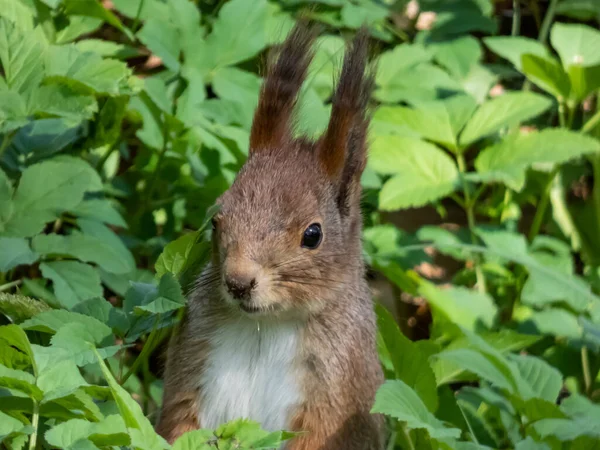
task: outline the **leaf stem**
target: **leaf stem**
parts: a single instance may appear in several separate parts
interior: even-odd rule
[[[591,375],[589,359],[588,350],[586,346],[581,347],[581,359],[583,376],[585,392],[586,396],[590,396],[592,390],[592,386],[593,382]]]
[[[20,279],[1,285],[0,286],[0,292],[6,291],[16,286],[18,286],[24,282]]]
[[[400,428],[405,438],[407,445],[408,443],[408,449],[406,450],[415,450],[415,447],[410,436],[410,434],[407,426],[406,423],[401,423]]]
[[[468,184],[464,178],[464,174],[466,173],[466,163],[462,153],[457,153],[457,161],[461,179],[465,201],[465,209],[467,217],[467,221],[471,236],[471,241],[475,246],[477,243],[477,238],[475,232],[476,224],[474,214],[474,204]],[[473,256],[473,261],[475,266],[475,270],[478,290],[483,293],[486,292],[486,286],[485,277],[478,257]]]
[[[39,420],[39,404],[37,400],[33,400],[33,410],[32,423],[33,431],[30,437],[29,444],[29,450],[35,450],[37,443],[38,428]]]
[[[137,9],[135,18],[131,28],[133,34],[134,33],[135,34],[139,25],[141,13],[145,0],[140,0],[138,5],[138,9]]]
[[[542,194],[542,196],[537,206],[536,212],[528,236],[530,243],[537,236],[541,228],[542,222],[544,218],[548,205],[550,198],[550,194],[553,182],[560,169],[561,168],[557,165],[552,171]]]
[[[130,376],[137,372],[140,366],[153,350],[155,345],[156,338],[159,331],[158,324],[160,319],[160,315],[157,315],[151,332],[146,341],[142,350],[129,369],[125,375],[118,381],[123,386]]]
[[[600,123],[600,109],[598,109],[594,115],[587,121],[586,122],[581,129],[581,132],[585,134],[589,133],[595,129]]]
[[[511,32],[511,36],[517,36],[520,34],[521,22],[521,9],[520,0],[513,0],[513,14]]]
[[[556,11],[556,7],[558,3],[558,0],[550,0],[550,2],[543,21],[541,27],[538,39],[539,42],[545,45],[548,38],[549,33]]]

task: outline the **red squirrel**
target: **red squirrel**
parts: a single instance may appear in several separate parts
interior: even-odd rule
[[[326,132],[315,142],[294,137],[293,116],[297,98],[311,62],[316,31],[304,23],[297,24],[268,68],[251,129],[248,159],[232,185],[217,201],[221,208],[213,220],[213,258],[195,283],[185,314],[169,345],[164,384],[164,400],[156,430],[170,443],[185,432],[202,427],[212,429],[237,417],[258,421],[266,431],[285,430],[305,432],[284,445],[287,450],[378,450],[382,448],[383,417],[370,414],[377,388],[384,381],[376,349],[376,322],[361,252],[361,175],[366,165],[368,116],[367,108],[374,81],[367,73],[368,35],[363,28],[347,49],[339,81],[332,98],[332,113]]]

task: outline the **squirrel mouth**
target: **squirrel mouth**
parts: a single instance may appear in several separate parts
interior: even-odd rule
[[[239,308],[245,312],[249,314],[255,314],[263,312],[264,310],[263,308],[251,305],[244,303],[239,303]]]

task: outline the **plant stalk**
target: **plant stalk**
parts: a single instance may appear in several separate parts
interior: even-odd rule
[[[136,373],[143,361],[149,357],[150,353],[154,350],[155,344],[158,341],[157,336],[160,330],[158,327],[158,324],[160,319],[160,315],[158,315],[154,323],[153,328],[146,341],[142,350],[129,369],[125,375],[118,381],[123,386],[130,376]]]
[[[0,286],[0,292],[6,291],[16,286],[20,286],[18,285],[22,284],[22,280],[17,280],[1,285]]]
[[[407,426],[405,422],[400,427],[405,438],[406,442],[408,446],[407,450],[415,450],[415,447],[410,436],[410,434]]]
[[[543,21],[541,27],[538,39],[539,42],[545,45],[547,41],[551,26],[555,16],[557,4],[558,4],[558,0],[551,0],[547,10]]]
[[[517,36],[520,34],[521,22],[521,9],[520,0],[513,0],[513,14],[511,32],[511,36]]]
[[[560,169],[558,165],[552,170],[547,183],[542,194],[540,201],[537,206],[536,212],[528,236],[530,243],[537,236],[541,228],[542,223],[549,203],[550,198],[550,194],[553,182]]]
[[[461,181],[463,189],[463,193],[465,198],[465,209],[467,217],[468,226],[470,231],[472,244],[477,245],[477,238],[475,232],[476,223],[474,213],[474,204],[469,187],[463,176],[466,172],[466,163],[462,153],[458,153],[457,160],[459,170],[461,177]],[[486,285],[485,278],[480,262],[479,257],[473,256],[473,260],[474,264],[478,290],[484,294],[486,291]]]
[[[580,131],[585,134],[589,133],[595,129],[600,123],[600,108],[583,126]]]
[[[585,393],[588,398],[591,394],[593,382],[591,375],[589,359],[588,350],[586,346],[583,346],[581,350],[581,359],[583,376]]]
[[[37,440],[39,420],[39,404],[37,400],[33,400],[33,410],[32,423],[33,431],[30,437],[29,444],[29,450],[35,450],[37,444]]]

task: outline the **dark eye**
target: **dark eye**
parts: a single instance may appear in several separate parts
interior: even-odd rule
[[[322,232],[320,224],[316,223],[312,223],[304,232],[302,242],[302,246],[309,249],[313,249],[317,248],[320,244],[322,240]]]

